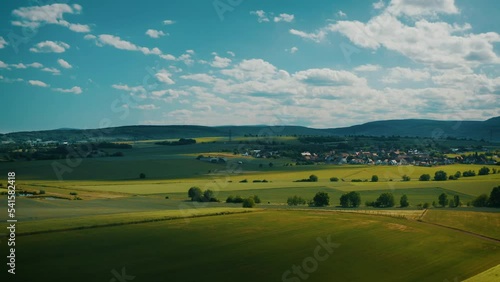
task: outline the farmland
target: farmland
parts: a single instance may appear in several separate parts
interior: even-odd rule
[[[328,281],[332,276],[341,281],[372,281],[373,274],[381,281],[440,281],[469,278],[500,264],[499,213],[497,209],[468,207],[469,203],[482,194],[487,194],[500,183],[500,173],[442,181],[419,181],[420,176],[442,170],[451,175],[458,171],[479,170],[485,165],[457,164],[428,167],[418,166],[338,165],[321,163],[313,165],[297,165],[289,158],[266,159],[232,153],[240,142],[259,140],[254,137],[235,137],[234,143],[226,143],[222,137],[200,137],[197,144],[182,146],[164,146],[155,144],[160,140],[134,141],[123,157],[110,157],[30,161],[0,162],[0,174],[16,171],[18,189],[33,193],[45,192],[35,197],[17,197],[19,260],[19,281],[32,281],[36,277],[71,278],[76,281],[88,281],[93,274],[101,280],[111,279],[113,270],[120,272],[124,266],[127,273],[147,282],[163,276],[173,281],[225,281],[221,277],[242,281],[297,281],[297,274],[283,275],[310,256],[318,244],[317,239],[330,237],[338,246],[309,276],[308,281]],[[397,201],[403,195],[408,195],[410,207],[382,209],[365,206],[365,202],[374,202],[381,193],[393,193]],[[287,198],[295,195],[311,201],[317,192],[327,192],[330,198],[330,206],[319,208],[287,205]],[[201,203],[188,201],[187,190],[193,186],[212,190],[221,202]],[[422,204],[436,202],[443,192],[450,198],[458,196],[463,204],[459,207],[421,209]],[[223,202],[230,196],[250,197],[257,194],[262,201],[253,209],[243,209],[241,205]],[[358,191],[363,202],[358,208],[342,209],[339,200],[341,194]],[[224,163],[197,160],[200,155],[226,159]],[[29,255],[34,252],[47,254],[42,263]],[[286,144],[296,144],[296,137],[279,139]],[[53,164],[65,168],[59,179]],[[315,174],[319,180],[312,182],[297,180],[306,179]],[[496,275],[495,269],[480,275]],[[370,182],[373,175],[378,175],[378,182]],[[5,222],[7,214],[1,213],[0,220]],[[73,275],[77,265],[81,274]],[[119,150],[109,149],[109,154]]]

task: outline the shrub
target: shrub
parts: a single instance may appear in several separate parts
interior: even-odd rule
[[[227,203],[234,203],[234,196],[231,195],[227,197],[226,202]]]
[[[238,182],[242,183],[246,183],[249,181],[246,179],[244,179]]]
[[[301,197],[294,195],[293,197],[289,197],[287,201],[287,203],[289,206],[304,205],[306,204],[306,200]]]
[[[243,200],[243,202],[242,206],[245,208],[251,208],[255,207],[255,202],[253,198],[251,197],[249,198],[247,198]]]
[[[253,196],[254,201],[256,204],[261,203],[261,202],[260,198],[256,195]]]
[[[423,174],[419,177],[419,181],[429,181],[431,177],[429,174]]]
[[[425,209],[428,209],[430,206],[430,204],[426,202],[427,203],[424,203],[422,207]]]
[[[352,179],[351,182],[363,182],[363,180],[359,179]]]
[[[402,195],[400,199],[400,206],[403,207],[408,207],[409,205],[408,199],[407,195]]]
[[[489,199],[487,195],[486,194],[482,194],[472,201],[472,205],[475,207],[484,207],[488,206]]]
[[[146,177],[145,173],[140,173],[139,178],[141,179],[145,179]]]
[[[339,178],[335,177],[331,177],[330,180],[332,182],[338,182],[339,180]]]
[[[39,194],[42,195],[46,193],[46,191],[44,190],[39,190]]]
[[[75,196],[79,194],[76,192],[70,192],[69,194],[73,196]]]
[[[461,172],[459,171],[457,171],[454,175],[455,178],[457,179],[461,177]]]
[[[373,175],[371,179],[371,182],[378,182],[379,179],[377,175]]]
[[[462,174],[463,177],[471,177],[476,176],[476,175],[475,171],[471,170],[467,170],[469,171],[464,171]]]
[[[402,177],[402,181],[410,181],[411,180],[410,176],[404,175]]]

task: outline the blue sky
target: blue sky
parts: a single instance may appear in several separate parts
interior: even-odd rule
[[[0,132],[64,128],[94,128],[138,124],[180,124],[225,125],[276,124],[301,125],[321,128],[347,126],[375,120],[417,118],[448,120],[483,120],[500,115],[500,23],[497,19],[500,7],[496,0],[460,1],[449,0],[315,1],[296,0],[282,1],[275,0],[155,1],[81,1],[7,1],[0,12],[0,100],[3,107],[0,122]]]

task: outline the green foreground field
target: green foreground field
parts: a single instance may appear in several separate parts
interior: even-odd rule
[[[137,277],[133,281],[303,281],[293,271],[293,265],[302,267],[302,275],[307,275],[307,281],[406,281],[460,281],[482,272],[500,263],[500,244],[444,228],[402,219],[325,211],[288,211],[266,210],[251,213],[192,218],[188,221],[177,220],[24,236],[18,237],[16,281],[111,281],[114,277],[113,270]],[[334,244],[324,247],[329,240]],[[316,248],[319,256],[314,256]]]

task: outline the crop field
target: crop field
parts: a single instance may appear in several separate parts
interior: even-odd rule
[[[52,281],[61,281],[70,277],[72,281],[107,281],[112,278],[113,268],[121,273],[122,268],[126,268],[126,273],[136,277],[137,281],[156,281],[160,278],[172,281],[216,281],[236,279],[240,281],[287,281],[301,274],[293,274],[293,265],[302,267],[302,275],[307,275],[309,281],[330,281],[333,277],[340,281],[373,281],[374,274],[378,281],[446,281],[461,280],[478,274],[500,263],[500,244],[439,227],[426,225],[418,222],[392,218],[322,211],[276,211],[268,210],[241,214],[191,218],[187,221],[181,219],[167,221],[31,235],[19,237],[18,264],[23,267],[19,270],[18,281],[34,281],[51,277]],[[43,254],[43,260],[30,254]],[[315,249],[321,257],[314,258]],[[52,228],[61,223],[53,221]]]

